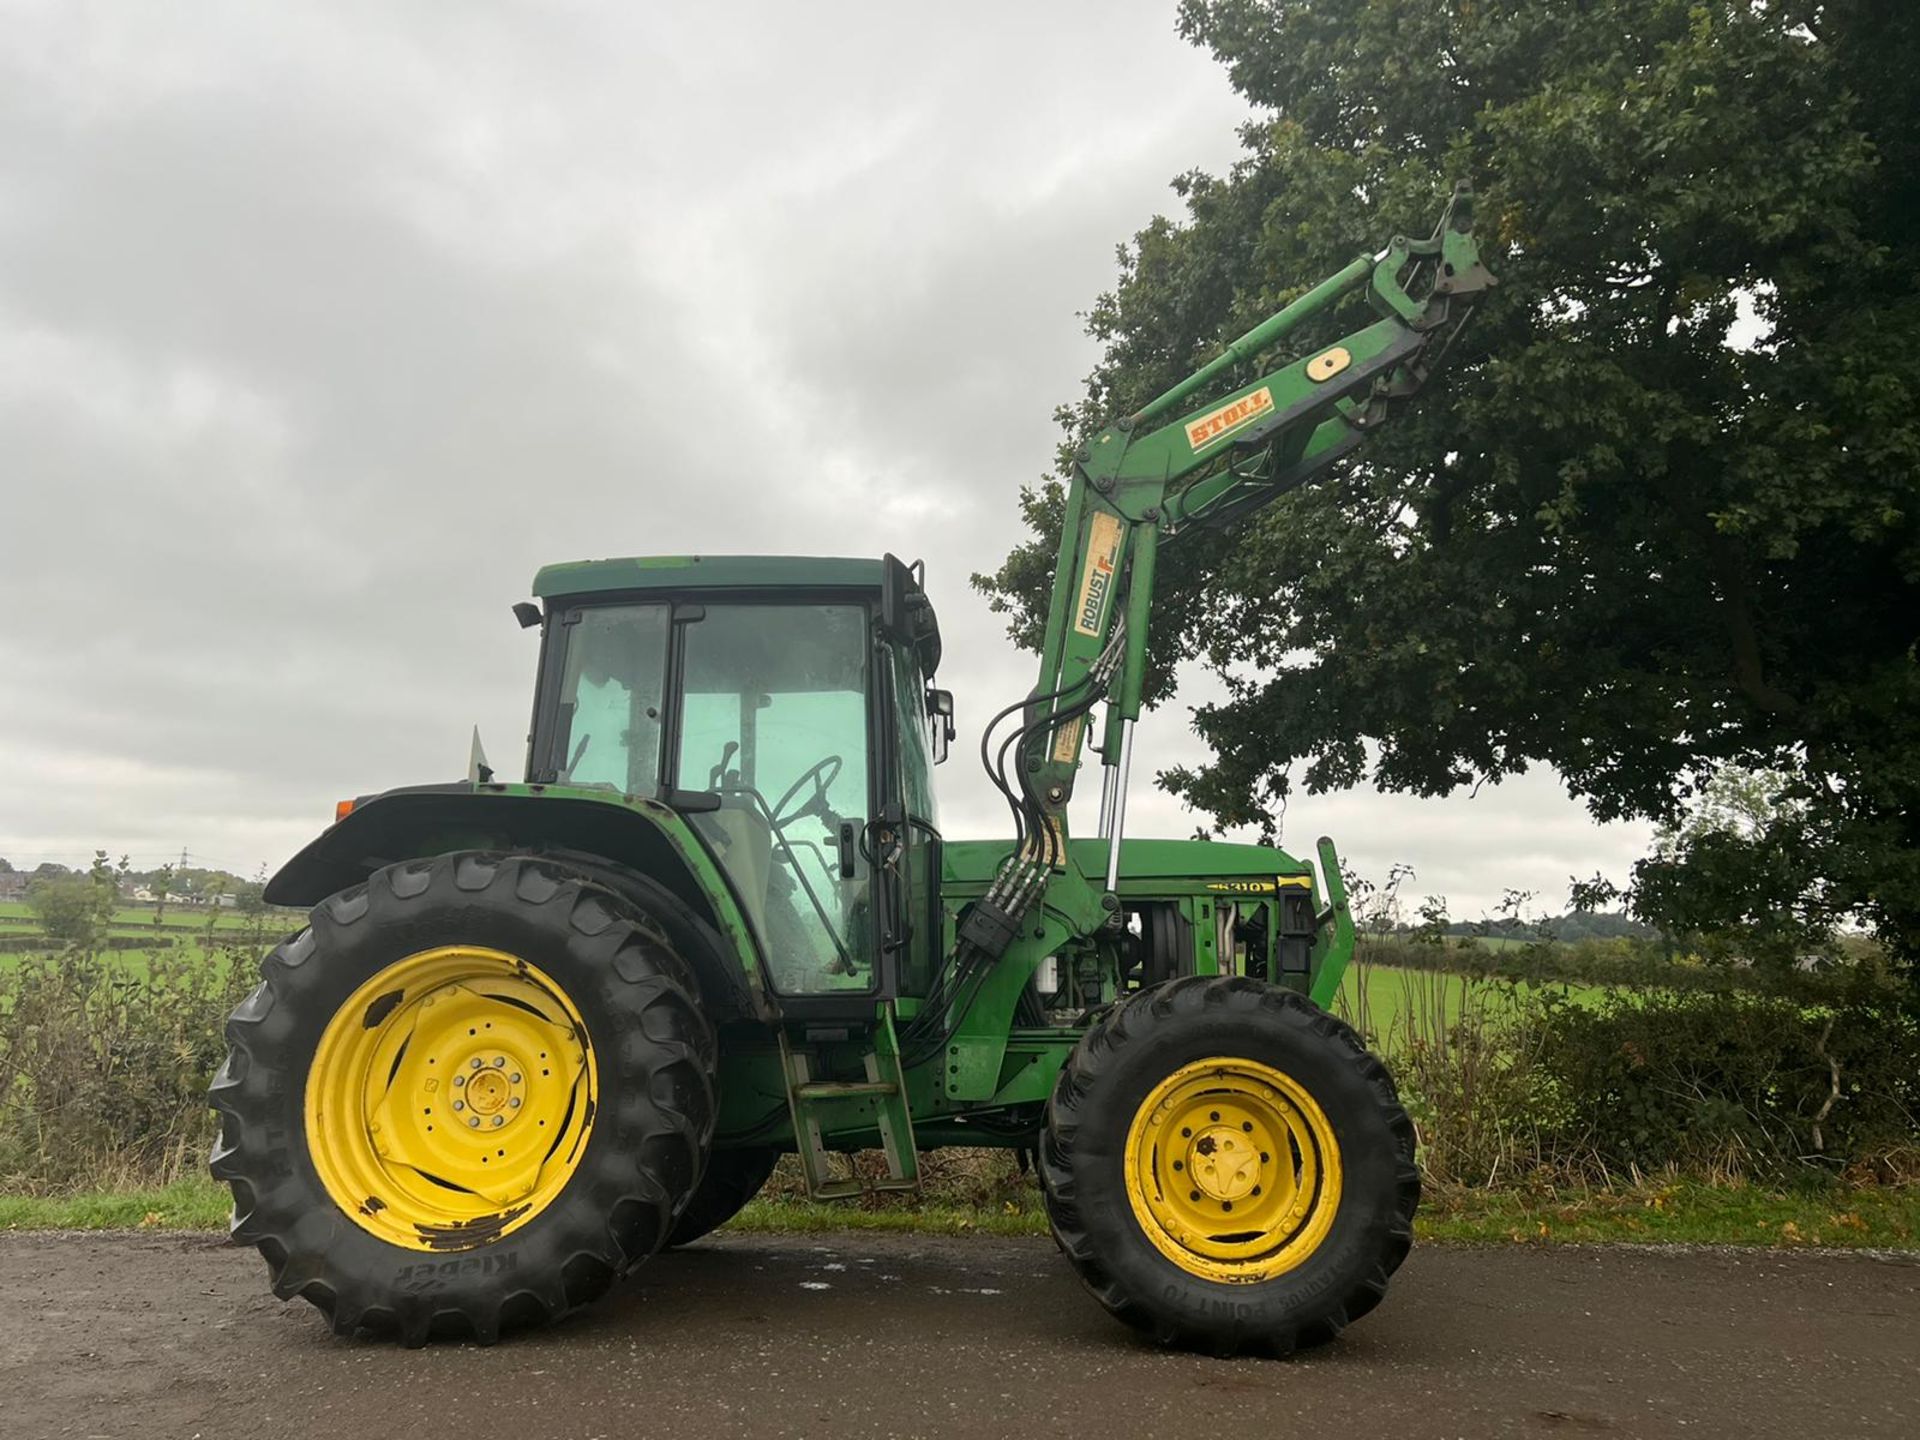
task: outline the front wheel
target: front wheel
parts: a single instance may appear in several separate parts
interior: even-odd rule
[[[364,1327],[417,1344],[440,1332],[493,1341],[505,1327],[554,1319],[591,1299],[662,1246],[700,1178],[714,1126],[715,1036],[695,1001],[692,977],[661,928],[622,897],[557,864],[531,856],[458,853],[392,865],[315,907],[309,927],[266,957],[261,984],[229,1020],[230,1052],[209,1097],[222,1120],[211,1169],[234,1193],[233,1236],[265,1256],[276,1295],[309,1299],[343,1335]]]
[[[1350,1028],[1291,991],[1239,977],[1195,976],[1147,990],[1117,1007],[1082,1038],[1056,1084],[1040,1149],[1043,1189],[1055,1238],[1088,1287],[1114,1315],[1169,1344],[1227,1354],[1250,1350],[1278,1354],[1329,1339],[1376,1304],[1409,1248],[1419,1192],[1413,1130],[1384,1067],[1364,1050]]]

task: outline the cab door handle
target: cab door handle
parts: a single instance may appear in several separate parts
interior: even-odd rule
[[[855,824],[850,821],[842,821],[838,830],[838,848],[839,870],[842,879],[852,879],[856,873],[856,858],[857,854],[856,841],[857,832]]]

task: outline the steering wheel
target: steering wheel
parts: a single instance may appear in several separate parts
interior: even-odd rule
[[[811,766],[796,779],[769,809],[770,823],[779,830],[817,810],[825,811],[827,791],[838,777],[844,766],[843,757],[833,753]],[[813,794],[790,814],[785,813],[789,804],[810,781],[813,785]]]

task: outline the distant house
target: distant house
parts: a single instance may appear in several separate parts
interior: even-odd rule
[[[0,902],[22,900],[30,878],[25,872],[0,872]]]
[[[206,897],[206,903],[215,908],[232,908],[238,905],[238,897],[233,893],[218,893]]]

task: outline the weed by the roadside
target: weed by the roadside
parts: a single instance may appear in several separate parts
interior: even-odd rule
[[[77,951],[25,957],[0,972],[0,1189],[25,1195],[79,1187],[113,1189],[164,1184],[201,1169],[212,1133],[205,1088],[223,1057],[225,1017],[256,980],[259,936],[209,934],[203,948],[157,950],[137,969],[109,957]]]

